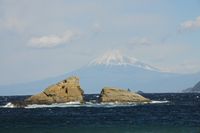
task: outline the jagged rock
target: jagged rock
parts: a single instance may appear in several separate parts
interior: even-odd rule
[[[100,96],[100,102],[104,103],[111,102],[126,103],[132,102],[137,103],[151,102],[150,101],[150,99],[148,99],[136,93],[131,92],[123,89],[113,88],[106,87],[102,89]]]
[[[47,88],[41,93],[36,95],[34,95],[25,100],[26,104],[45,104],[60,103],[76,101],[83,102],[83,93],[84,93],[82,89],[80,88],[79,79],[78,77],[69,77],[69,78]]]

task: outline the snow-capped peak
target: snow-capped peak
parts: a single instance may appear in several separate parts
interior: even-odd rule
[[[119,50],[114,50],[107,52],[101,56],[95,59],[88,64],[91,65],[99,65],[114,66],[115,65],[120,66],[133,66],[149,70],[155,71],[159,71],[158,69],[151,66],[147,64],[141,62],[137,59],[136,58],[123,55]]]

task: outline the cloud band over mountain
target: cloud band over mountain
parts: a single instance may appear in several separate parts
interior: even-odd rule
[[[38,37],[34,37],[30,39],[29,44],[30,47],[39,48],[51,48],[59,46],[65,44],[69,43],[76,38],[79,34],[79,33],[73,31],[67,30],[69,31],[65,31],[63,34],[59,35],[50,35]]]

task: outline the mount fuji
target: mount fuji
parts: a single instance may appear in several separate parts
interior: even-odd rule
[[[154,71],[158,71],[160,70],[149,65],[139,61],[136,58],[127,56],[121,54],[121,52],[117,50],[113,50],[113,51],[108,52],[101,56],[95,59],[89,63],[89,66],[94,66],[103,65],[108,67],[121,66],[125,66],[123,67],[129,66],[136,67],[148,70]]]
[[[135,58],[123,55],[118,50],[114,50],[106,53],[90,62],[85,66],[79,69],[60,76],[39,81],[21,84],[4,86],[0,86],[1,95],[5,95],[16,94],[20,95],[23,94],[34,94],[42,91],[46,87],[57,82],[66,78],[69,76],[76,76],[80,77],[81,86],[85,91],[85,93],[99,93],[102,88],[106,86],[126,88],[131,90],[136,91],[140,90],[146,92],[156,93],[165,92],[180,92],[184,89],[192,86],[200,80],[200,73],[192,74],[179,74],[161,71],[161,70],[157,68],[140,61]],[[9,94],[7,93],[9,88]]]

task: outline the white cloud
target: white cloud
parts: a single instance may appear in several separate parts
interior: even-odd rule
[[[68,43],[75,39],[79,34],[78,32],[67,30],[69,31],[67,31],[64,33],[60,35],[50,35],[38,37],[34,37],[30,39],[29,44],[29,46],[37,48],[51,48],[64,44]]]
[[[12,30],[17,31],[19,32],[24,30],[26,25],[25,22],[20,19],[21,18],[16,17],[12,16],[14,17],[9,17],[5,19],[0,20],[0,29]]]
[[[186,21],[180,24],[180,31],[187,30],[195,30],[200,28],[200,16],[199,16],[194,20],[192,20]]]
[[[171,66],[160,67],[161,70],[166,72],[179,73],[185,74],[196,73],[200,71],[199,66],[200,66],[199,62],[196,62],[192,63],[184,63],[178,64]]]
[[[98,33],[103,31],[103,30],[102,26],[98,23],[94,23],[92,28],[93,30],[93,32]]]
[[[132,38],[129,42],[129,44],[134,45],[151,45],[152,43],[153,42],[149,39],[144,37],[140,38],[142,37],[134,37],[136,38]]]

